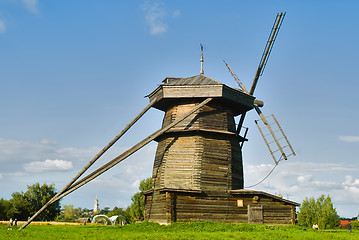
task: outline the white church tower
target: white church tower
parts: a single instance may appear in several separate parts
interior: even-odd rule
[[[99,212],[99,207],[98,198],[97,195],[95,200],[93,212],[94,214]]]

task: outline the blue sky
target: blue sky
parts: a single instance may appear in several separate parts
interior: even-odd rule
[[[0,104],[0,197],[10,199],[13,192],[26,190],[26,186],[38,182],[54,183],[58,191],[104,146],[147,105],[146,95],[153,91],[165,77],[187,77],[200,74],[200,42],[204,45],[205,75],[236,88],[236,83],[223,64],[223,58],[249,89],[276,14],[282,11],[287,13],[266,68],[254,95],[264,102],[263,112],[268,115],[274,112],[298,155],[280,164],[269,178],[255,188],[299,202],[310,196],[330,195],[339,214],[344,217],[356,216],[359,212],[359,166],[357,150],[359,146],[359,129],[356,123],[359,116],[356,105],[358,101],[357,57],[359,53],[358,1],[161,1],[70,1],[0,0],[0,81],[1,85]],[[73,204],[77,207],[93,208],[95,196],[99,196],[100,208],[130,205],[130,196],[137,191],[139,181],[151,175],[156,143],[153,142],[97,179],[64,198],[61,204]],[[253,111],[247,114],[245,125],[250,128],[243,152],[246,186],[259,182],[273,167],[274,163],[254,123],[258,115]],[[97,165],[105,163],[161,127],[163,113],[153,108],[127,133]]]

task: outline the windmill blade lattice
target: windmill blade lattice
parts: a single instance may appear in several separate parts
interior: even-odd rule
[[[269,116],[264,118],[266,122],[263,121],[263,117],[261,120],[254,120],[274,160],[277,165],[281,159],[287,160],[290,155],[296,155],[284,132],[276,119],[273,114]]]

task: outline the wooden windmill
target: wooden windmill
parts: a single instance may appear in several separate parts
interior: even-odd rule
[[[166,78],[160,86],[149,95],[150,101],[157,100],[153,107],[165,112],[163,127],[168,125],[198,105],[206,98],[211,100],[189,117],[157,138],[158,145],[153,170],[153,188],[145,193],[145,220],[168,224],[177,221],[203,221],[269,223],[293,224],[295,219],[295,208],[298,204],[267,193],[243,189],[244,185],[242,154],[242,148],[246,135],[240,136],[240,131],[247,111],[255,109],[266,127],[259,127],[276,164],[281,160],[295,154],[278,123],[274,125],[268,121],[259,108],[264,103],[255,100],[253,94],[259,78],[263,71],[284,16],[281,12],[277,16],[250,91],[248,91],[226,64],[240,86],[241,90],[229,87],[215,80],[203,75],[203,53],[201,59],[201,75],[185,78]],[[234,116],[242,115],[236,128]],[[274,149],[268,139],[272,139],[278,149]],[[275,155],[277,151],[280,155],[277,159]],[[282,138],[278,137],[277,127]],[[267,130],[270,134],[265,134],[263,130]],[[285,152],[286,147],[291,153]],[[280,141],[284,138],[284,144]]]
[[[73,179],[20,228],[24,228],[40,213],[49,205],[82,186],[108,170],[153,140],[157,141],[158,145],[154,162],[152,178],[153,180],[152,189],[145,192],[145,220],[167,224],[179,221],[210,221],[238,223],[243,222],[277,224],[294,224],[296,203],[264,192],[244,189],[242,150],[243,143],[247,139],[239,134],[246,112],[254,108],[259,111],[260,102],[255,100],[253,93],[259,77],[266,62],[273,44],[267,42],[266,52],[262,58],[260,66],[250,91],[233,88],[204,75],[203,66],[203,53],[201,60],[201,75],[185,78],[166,78],[158,88],[148,95],[150,102],[135,118],[76,175]],[[155,132],[103,166],[84,177],[79,179],[120,137],[152,107],[156,108],[165,112],[162,128]],[[278,14],[275,25],[271,33],[275,39],[282,14]],[[234,117],[240,115],[241,118],[237,128]]]

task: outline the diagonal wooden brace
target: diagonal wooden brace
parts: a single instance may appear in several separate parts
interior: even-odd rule
[[[60,195],[66,191],[78,178],[82,176],[82,174],[96,162],[110,147],[126,133],[129,129],[131,127],[152,107],[155,102],[155,100],[151,102],[136,116],[122,131],[107,145],[85,166],[72,180],[62,189],[51,199],[28,220],[26,223],[22,225],[19,229],[20,230],[26,227],[32,221],[45,209],[51,204],[58,200]]]
[[[207,98],[202,102],[190,111],[181,117],[177,120],[165,127],[157,131],[146,138],[131,148],[112,160],[106,164],[75,183],[74,182],[100,157],[103,153],[99,156],[94,160],[96,157],[88,164],[86,166],[67,186],[59,192],[36,213],[24,224],[18,229],[20,230],[24,228],[37,216],[48,206],[53,203],[84,185],[111,168],[116,165],[120,162],[140,149],[175,125],[182,121],[189,116],[194,113],[203,106],[212,100],[212,98]],[[135,123],[154,103],[150,103],[131,123]],[[126,127],[118,136],[123,135],[127,131]],[[106,150],[111,147],[114,143],[111,142]]]

